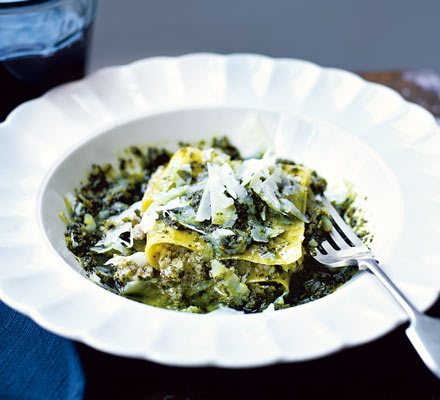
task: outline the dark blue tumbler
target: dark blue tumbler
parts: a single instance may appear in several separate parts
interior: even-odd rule
[[[0,122],[6,117],[13,108],[25,101],[39,96],[49,89],[61,83],[82,78],[85,73],[89,47],[91,29],[96,9],[96,0],[0,0]]]

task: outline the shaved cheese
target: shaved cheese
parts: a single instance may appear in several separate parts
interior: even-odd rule
[[[194,209],[188,205],[187,205],[184,207],[179,209],[179,215],[187,220],[191,222],[195,222],[195,220],[196,214]]]
[[[187,184],[188,184],[191,179],[191,176],[187,177],[190,179],[183,179],[178,173],[177,176],[175,183],[177,188],[178,187],[183,186]]]
[[[226,266],[225,268],[224,264],[219,261],[214,259],[215,260],[211,260],[211,269],[210,273],[211,277],[216,278],[221,278],[227,271]]]
[[[219,228],[212,232],[212,237],[217,240],[221,238],[222,237],[230,236],[235,234],[232,230],[228,229]]]
[[[283,233],[284,233],[285,229],[284,228],[280,226],[276,226],[273,228],[264,226],[255,221],[251,230],[251,235],[253,240],[259,242],[268,242],[270,238],[271,239],[278,236]]]
[[[210,191],[210,188],[208,184],[206,184],[205,188],[202,195],[201,201],[200,201],[195,220],[200,222],[202,221],[209,220],[211,217]]]
[[[247,195],[247,191],[240,183],[236,178],[231,166],[227,163],[220,166],[220,178],[227,191],[233,199],[237,199],[237,197],[241,199],[245,198]]]
[[[261,191],[256,193],[261,194],[262,199],[270,206],[278,211],[280,208],[280,202],[277,197],[278,191],[278,186],[277,184],[281,181],[279,177],[279,173],[274,173],[268,176],[265,176],[265,180],[261,184]]]
[[[120,225],[115,228],[108,231],[107,232],[104,238],[99,242],[97,243],[103,242],[104,244],[111,243],[118,241],[123,244],[124,244],[128,247],[131,247],[133,245],[133,241],[131,237],[129,243],[121,238],[120,239],[120,235],[124,233],[129,232],[132,230],[132,226],[131,222],[127,222],[121,225]]]
[[[127,254],[127,249],[132,247],[134,243],[132,223],[131,222],[127,222],[121,225],[120,225],[113,229],[107,231],[105,235],[101,240],[97,242],[95,246],[91,248],[94,252],[99,253],[103,253],[109,251],[113,249],[118,251],[123,254]],[[129,233],[129,241],[124,240],[119,236],[124,233]]]
[[[208,174],[208,178],[197,212],[196,221],[204,221],[211,218],[213,224],[218,225],[232,226],[237,218],[237,215],[235,211],[234,200],[226,195],[226,187],[222,179],[222,170],[225,164],[222,166],[215,164],[207,163]],[[223,174],[224,178],[227,180],[232,192],[236,195],[234,181],[233,170],[225,168]]]
[[[147,259],[145,253],[146,252],[137,252],[129,256],[121,256],[117,255],[107,261],[105,264],[106,265],[112,264],[117,267],[122,266],[128,263],[131,263],[136,265],[139,267],[143,267],[147,265]]]
[[[212,157],[214,150],[213,148],[209,148],[202,151],[202,162],[205,163],[206,163],[212,160]]]
[[[171,211],[165,211],[164,213],[165,215],[181,224],[181,225],[193,230],[201,234],[205,234],[206,233],[202,230],[196,227],[194,222],[192,222],[195,218],[195,214],[194,210],[189,207],[187,207],[182,210],[181,209],[179,214]]]
[[[272,152],[272,150],[267,150],[262,159],[249,159],[244,161],[237,175],[237,179],[241,179],[241,184],[244,186],[248,185],[253,178],[269,175],[269,168],[275,164],[276,160],[276,156]]]
[[[176,197],[181,196],[186,193],[190,189],[190,185],[185,185],[177,187],[176,187],[169,190],[165,192],[160,192],[154,195],[153,199],[161,204],[163,204],[170,200],[175,198]]]
[[[227,268],[226,268],[224,264],[219,261],[214,259],[215,260],[211,260],[211,269],[210,274],[214,279],[219,280],[216,284],[216,289],[218,289],[218,293],[225,296],[224,289],[228,294],[233,297],[235,303],[239,305],[248,297],[250,292],[246,284],[242,283],[239,277],[233,272]]]
[[[254,225],[251,230],[251,235],[253,240],[257,242],[268,242],[268,237],[266,236],[264,227],[260,225]]]
[[[176,186],[177,187],[190,184],[192,179],[192,169],[190,164],[186,163],[181,165],[180,166],[176,173],[177,177],[175,182]]]
[[[236,198],[238,195],[243,196],[243,192],[244,188],[240,187],[239,183],[235,178],[232,168],[227,163],[220,166],[216,164],[207,163],[208,179],[200,202],[195,220],[200,222],[206,220],[211,219],[213,224],[229,227],[233,225],[237,217],[233,198],[229,197],[225,192]]]
[[[96,246],[91,247],[91,250],[95,252],[96,253],[105,253],[109,251],[114,250],[118,251],[122,254],[124,255],[128,254],[128,251],[122,244],[118,243],[113,243],[112,245],[108,247],[104,247]]]
[[[192,172],[192,169],[190,163],[188,163],[180,165],[179,170],[190,173]]]
[[[148,233],[153,227],[158,216],[157,210],[159,207],[159,203],[157,202],[152,202],[144,214],[140,223],[140,228],[142,229],[144,233]]]
[[[137,216],[136,211],[141,209],[141,201],[140,201],[133,203],[129,208],[117,215],[111,217],[107,219],[118,225],[126,219],[131,220],[132,220],[138,217]]]
[[[153,228],[155,222],[159,217],[159,212],[175,209],[188,207],[188,202],[183,196],[188,193],[194,193],[203,189],[207,181],[206,179],[195,184],[182,186],[173,188],[163,193],[159,192],[153,196],[154,200],[149,206],[143,216],[140,225],[141,229],[146,233]],[[195,212],[190,216],[196,221],[201,221],[196,218]]]
[[[301,184],[296,180],[300,178],[295,176],[292,180],[288,175],[284,174],[283,176],[282,185],[283,189],[282,190],[282,195],[285,196],[290,196],[299,192],[302,188]]]
[[[302,213],[298,209],[292,202],[288,200],[283,198],[284,199],[280,199],[280,203],[281,207],[280,208],[281,212],[289,214],[294,216],[304,222],[309,222],[309,221],[306,216]]]
[[[298,192],[301,188],[300,183],[295,180],[299,177],[292,177],[282,170],[281,166],[276,164],[272,165],[275,156],[268,152],[266,152],[262,160],[257,160],[251,159],[244,162],[242,167],[239,171],[238,175],[242,180],[242,185],[247,185],[271,208],[282,213],[294,216],[304,222],[308,222],[306,216],[289,200],[282,197],[288,196]],[[257,230],[254,230],[253,237],[258,239],[265,236],[258,234]],[[280,193],[280,186],[282,189],[282,193]]]
[[[157,211],[165,211],[167,210],[178,209],[186,207],[188,203],[184,198],[180,197],[177,197],[161,205],[157,208]]]
[[[226,227],[232,226],[237,218],[233,199],[225,194],[225,187],[222,183],[220,175],[220,166],[208,163],[208,184],[210,188],[211,219],[213,224],[219,225],[223,225]]]
[[[251,159],[243,162],[243,166],[237,175],[242,179],[242,185],[244,186],[248,185],[255,193],[259,194],[262,199],[271,207],[279,211],[280,207],[278,185],[282,180],[282,175],[280,166],[273,167],[275,160],[274,156],[268,151],[261,160]]]

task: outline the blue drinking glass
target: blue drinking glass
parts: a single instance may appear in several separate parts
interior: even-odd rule
[[[39,96],[49,89],[61,83],[82,78],[85,74],[90,44],[91,29],[96,11],[96,0],[0,0],[0,123],[14,107],[25,101]]]

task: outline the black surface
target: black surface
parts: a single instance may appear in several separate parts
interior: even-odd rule
[[[191,368],[169,367],[141,360],[113,356],[94,350],[87,346],[78,343],[79,352],[84,365],[87,381],[86,399],[114,399],[125,398],[133,400],[140,399],[182,400],[221,399],[390,399],[440,400],[440,381],[426,368],[409,342],[405,334],[406,324],[374,342],[351,348],[323,358],[307,362],[283,364],[251,369]],[[440,299],[427,313],[431,315],[440,316]]]

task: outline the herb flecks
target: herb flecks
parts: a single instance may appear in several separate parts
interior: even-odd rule
[[[193,218],[201,202],[204,191],[201,187],[180,196],[179,206],[158,213],[158,218],[165,226],[160,233],[163,237],[178,232],[191,232],[195,237],[199,234],[208,246],[203,254],[198,253],[196,241],[181,247],[164,244],[158,258],[162,268],[152,268],[145,260],[145,231],[137,236],[132,233],[142,218],[141,208],[133,208],[143,197],[151,177],[158,167],[166,165],[172,155],[165,150],[152,147],[145,149],[133,146],[123,151],[115,165],[92,165],[87,178],[66,203],[67,212],[60,212],[61,218],[67,226],[65,234],[67,247],[80,261],[91,278],[109,290],[137,301],[160,307],[189,312],[208,312],[220,306],[225,306],[249,313],[262,311],[270,305],[277,309],[303,304],[330,294],[350,279],[358,270],[354,267],[330,269],[317,263],[312,256],[329,228],[328,211],[312,194],[323,194],[328,183],[313,170],[311,174],[303,244],[303,257],[288,266],[256,264],[239,257],[249,250],[266,260],[273,260],[279,248],[269,240],[282,234],[287,226],[299,218],[274,209],[267,197],[249,187],[240,195],[230,196],[225,188],[223,193],[236,211],[230,226],[215,225],[209,220],[197,221]],[[343,202],[335,206],[350,225],[356,227],[359,236],[365,240],[369,238],[365,223],[354,204],[354,197],[350,195]],[[212,141],[201,141],[195,146],[201,149],[213,148],[234,166],[243,161],[238,150],[225,138],[217,138]],[[193,161],[177,172],[182,185],[194,185],[207,178],[208,172],[199,180],[198,175],[206,166],[197,161]],[[272,186],[274,194],[293,195],[296,186],[287,180],[274,182],[279,186]],[[114,231],[118,241],[126,244],[126,248],[108,247],[104,242],[109,231]],[[299,173],[304,167],[289,160],[276,160],[274,164],[287,166],[292,175]],[[131,257],[144,256],[144,264],[137,264]],[[260,182],[265,185],[269,184],[268,175]],[[194,220],[185,220],[189,214]],[[118,229],[127,225],[128,229]],[[121,251],[127,252],[121,257]]]

